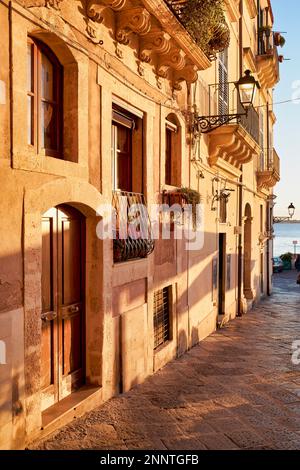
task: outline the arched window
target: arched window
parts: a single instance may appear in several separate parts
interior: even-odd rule
[[[63,68],[54,54],[46,45],[39,41],[30,38],[28,39],[27,74],[27,102],[28,109],[27,128],[28,144],[34,147],[38,153],[43,153],[46,155],[56,157],[62,157],[62,134],[63,115],[62,92]]]
[[[165,184],[172,186],[181,186],[181,130],[179,122],[176,116],[171,114],[166,118],[165,131]]]

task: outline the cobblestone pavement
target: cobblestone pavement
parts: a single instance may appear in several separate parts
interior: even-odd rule
[[[251,449],[300,449],[300,366],[292,365],[292,342],[300,339],[300,287],[295,284],[296,272],[275,276],[275,292],[273,297],[264,301],[250,313],[241,319],[237,319],[208,338],[184,356],[168,365],[162,370],[132,391],[108,402],[99,408],[78,419],[41,443],[34,445],[39,449],[129,449],[212,450]]]

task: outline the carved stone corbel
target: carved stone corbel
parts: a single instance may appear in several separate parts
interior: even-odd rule
[[[93,21],[88,18],[86,20],[87,27],[86,28],[87,35],[89,40],[93,42],[94,44],[98,44],[102,45],[103,44],[103,40],[101,38],[101,34],[97,24]]]
[[[168,72],[170,68],[176,70],[181,70],[184,68],[185,64],[185,55],[184,51],[178,48],[174,47],[173,47],[168,54],[161,55],[159,58],[157,73],[160,77],[165,78],[167,77]]]
[[[94,21],[100,23],[104,20],[102,14],[105,9],[110,8],[116,11],[122,10],[126,5],[128,0],[89,0],[87,1],[86,10],[87,17]]]
[[[198,72],[197,74],[198,69],[196,65],[191,64],[187,64],[182,70],[178,71],[175,72],[173,78],[173,88],[176,90],[180,91],[182,87],[180,83],[183,81],[185,81],[190,84],[196,82],[198,78]]]
[[[166,54],[170,52],[171,46],[171,36],[167,33],[163,31],[154,31],[156,32],[151,32],[144,37],[141,38],[140,47],[140,60],[144,62],[150,62],[152,53],[162,54]]]
[[[145,35],[150,31],[151,27],[151,16],[149,12],[144,8],[140,7],[136,7],[121,12],[117,14],[117,21],[116,40],[122,44],[129,44],[129,37],[131,33],[136,33],[140,35]]]
[[[63,0],[24,0],[23,2],[24,6],[29,8],[34,7],[51,7],[58,10],[60,9],[60,2],[61,4]]]

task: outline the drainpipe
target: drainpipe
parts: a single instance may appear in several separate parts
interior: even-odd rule
[[[9,80],[10,82],[9,87],[10,109],[10,151],[11,169],[13,166],[13,64],[12,41],[12,2],[10,1],[8,6],[9,10],[9,66]]]
[[[238,222],[240,230],[238,237],[238,310],[238,317],[242,317],[243,314],[241,305],[242,301],[242,288],[243,254],[243,240],[242,236],[243,214],[243,174],[241,174],[239,181],[239,190],[238,205],[239,203],[238,212]],[[239,62],[240,76],[244,75],[243,74],[243,0],[240,0],[239,9],[240,16],[239,23]],[[242,171],[243,167],[241,165],[240,170]]]
[[[190,250],[187,250],[187,293],[188,315],[188,334],[187,347],[188,351],[191,347],[191,343],[190,318],[190,297],[189,293],[190,285],[189,287],[190,281]],[[188,125],[190,126],[193,109],[193,105],[196,103],[193,103],[192,88],[191,83],[187,83],[187,107]],[[188,187],[191,188],[191,180],[192,150],[192,146],[193,146],[191,130],[188,128],[189,136],[189,149],[188,154],[189,162],[188,169],[189,173],[188,178]]]
[[[267,296],[271,296],[270,267],[270,245],[271,241],[269,238],[267,241]],[[269,101],[267,104],[267,164],[268,170],[270,167],[270,133],[269,112]],[[270,203],[268,201],[267,206],[267,229],[270,233],[272,229],[272,224],[270,207]]]

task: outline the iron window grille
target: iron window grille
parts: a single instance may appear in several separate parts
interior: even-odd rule
[[[154,251],[155,242],[152,236],[152,232],[150,219],[146,204],[145,198],[143,194],[121,191],[113,191],[113,205],[116,215],[116,225],[113,243],[114,255],[114,263],[123,262],[135,259],[145,258]],[[140,235],[135,238],[130,236],[129,231],[123,238],[122,233],[122,227],[129,227],[130,222],[134,222],[137,218],[139,221],[137,233],[140,228]]]
[[[154,348],[155,350],[164,344],[168,342],[171,338],[171,325],[170,316],[171,294],[171,286],[159,290],[154,293]]]

